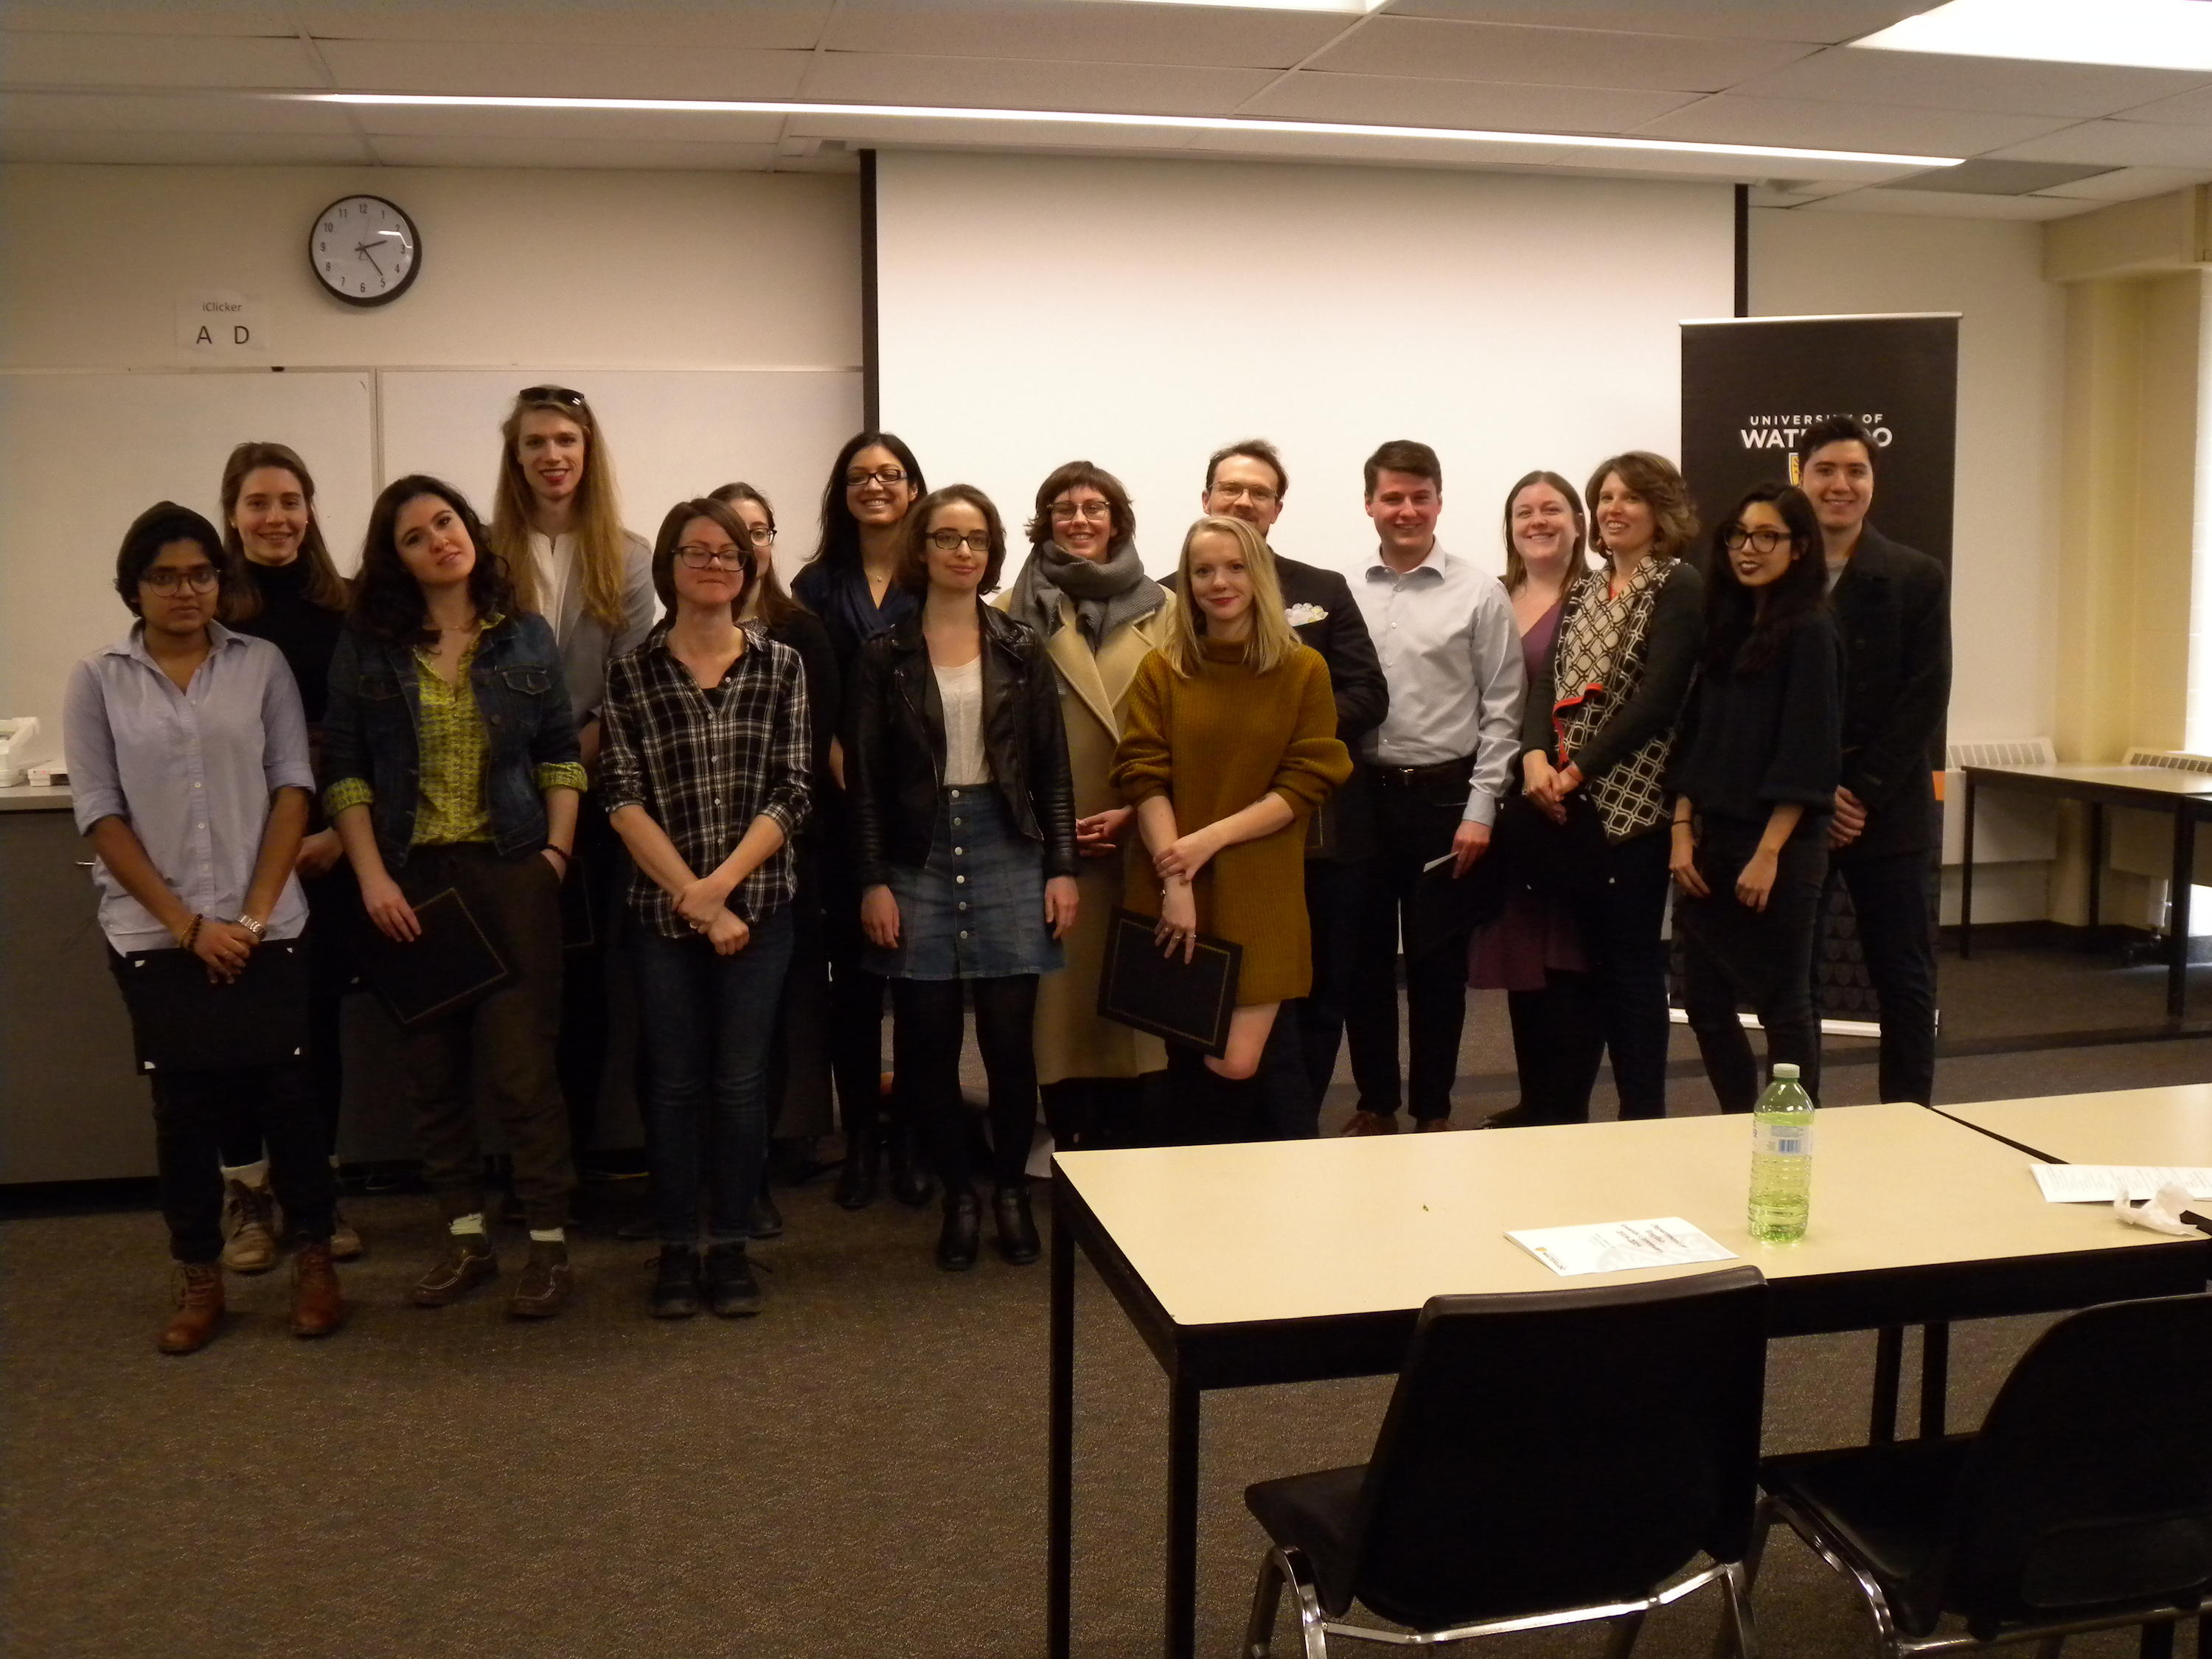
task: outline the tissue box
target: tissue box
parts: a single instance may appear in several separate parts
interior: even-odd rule
[[[67,784],[68,777],[64,764],[59,761],[52,761],[29,768],[27,780],[33,787],[44,787]]]

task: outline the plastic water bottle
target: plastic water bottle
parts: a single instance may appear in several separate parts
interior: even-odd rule
[[[1798,1066],[1785,1062],[1774,1065],[1771,1081],[1757,1103],[1753,1112],[1753,1150],[1747,1226],[1753,1238],[1769,1243],[1792,1243],[1803,1237],[1808,1223],[1814,1103],[1800,1083]]]

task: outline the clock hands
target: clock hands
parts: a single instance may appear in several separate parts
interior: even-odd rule
[[[367,244],[356,246],[356,253],[368,259],[381,281],[384,277],[384,274],[374,258],[374,248]]]

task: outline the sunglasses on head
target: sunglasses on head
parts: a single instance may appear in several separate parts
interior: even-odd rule
[[[518,401],[526,403],[556,402],[580,409],[586,408],[586,401],[582,394],[572,389],[555,385],[540,385],[522,389],[517,395]]]

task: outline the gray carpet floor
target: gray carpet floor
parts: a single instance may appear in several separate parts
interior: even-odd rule
[[[231,1281],[235,1316],[215,1346],[182,1361],[152,1352],[166,1283],[160,1220],[147,1209],[37,1216],[0,1224],[0,1323],[7,1651],[44,1659],[319,1659],[319,1656],[559,1659],[656,1655],[1030,1659],[1042,1645],[1046,1274],[987,1260],[965,1277],[933,1270],[933,1217],[887,1202],[855,1215],[835,1209],[824,1182],[784,1195],[787,1237],[758,1247],[769,1310],[757,1321],[655,1323],[642,1312],[647,1246],[580,1241],[578,1304],[544,1326],[506,1322],[495,1293],[436,1313],[404,1306],[403,1290],[433,1241],[427,1200],[386,1195],[349,1203],[372,1253],[345,1276],[356,1315],[341,1336],[311,1345],[285,1334],[283,1274]],[[1089,1659],[1158,1651],[1165,1389],[1150,1355],[1086,1268],[1079,1285],[1076,1651]],[[1363,1458],[1390,1386],[1379,1379],[1209,1395],[1202,1453],[1200,1653],[1234,1654],[1261,1539],[1240,1503],[1249,1480]],[[1946,1042],[1969,1049],[2049,1041],[2054,1032],[2157,1024],[2157,974],[2020,951],[1946,968]],[[1954,1101],[2207,1079],[2212,1047],[2190,1040],[1972,1054],[1944,1061],[1941,1088]],[[1780,1340],[1771,1349],[1766,1442],[1776,1451],[1863,1439],[1872,1336]],[[1809,1659],[1872,1651],[1853,1593],[1793,1540],[1778,1534],[1756,1597],[1767,1653]],[[1970,1426],[2041,1321],[1962,1325],[1954,1337],[1953,1422]],[[1502,1010],[1479,998],[1472,1006],[1456,1119],[1470,1124],[1513,1096]],[[1638,1652],[1682,1659],[1709,1651],[1719,1609],[1708,1592],[1654,1615]],[[1513,1659],[1598,1653],[1601,1638],[1582,1632],[1498,1638],[1470,1649]],[[1831,1099],[1872,1098],[1872,1066],[1838,1043]],[[1685,1034],[1677,1034],[1677,1111],[1711,1109]],[[2134,1653],[2131,1635],[2072,1641],[2075,1659]]]

